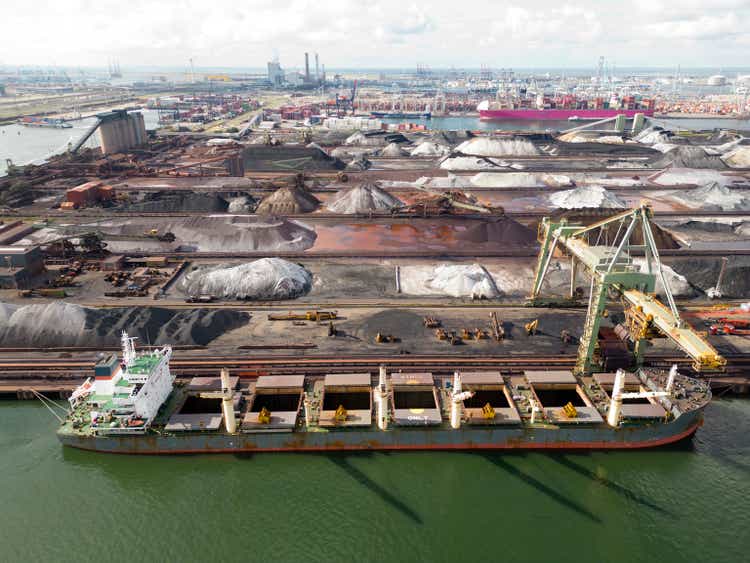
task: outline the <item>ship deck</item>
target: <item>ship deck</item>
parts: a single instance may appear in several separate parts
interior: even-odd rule
[[[466,373],[463,390],[474,391],[476,395],[464,404],[462,428],[455,431],[450,423],[452,376],[427,374],[394,374],[388,385],[390,400],[389,432],[407,432],[411,443],[430,442],[428,435],[462,432],[511,431],[526,432],[530,430],[559,431],[568,441],[571,433],[610,428],[606,422],[614,374],[597,374],[581,377],[574,376],[568,371],[528,372],[523,375],[504,375],[497,372]],[[329,390],[322,376],[276,376],[250,381],[233,378],[235,414],[240,435],[276,434],[340,436],[343,444],[360,436],[381,434],[376,422],[376,399],[373,394],[378,377],[368,374],[369,384],[364,391],[367,396],[363,401],[363,374],[359,374],[349,387],[342,385]],[[219,381],[202,378],[200,385],[178,384],[148,429],[133,429],[126,433],[157,433],[161,436],[194,436],[225,435],[220,400],[211,394],[219,390]],[[704,408],[712,394],[704,382],[678,375],[672,397],[623,405],[621,426],[631,428],[650,427],[676,419],[683,414]],[[79,407],[59,430],[64,434],[80,437],[109,434],[108,429],[90,425],[85,408]],[[628,376],[625,390],[654,390],[665,387],[668,375],[662,370],[648,370],[639,377]],[[573,403],[578,414],[570,417],[562,408],[568,403]],[[260,416],[261,404],[268,407],[269,421]],[[483,412],[483,403],[490,405],[491,417]],[[329,404],[325,403],[326,391],[335,398]],[[334,404],[344,408],[338,417]]]

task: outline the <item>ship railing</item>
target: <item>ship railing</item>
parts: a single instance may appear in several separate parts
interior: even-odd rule
[[[97,434],[102,435],[110,435],[114,434],[121,435],[134,435],[145,434],[147,428],[148,427],[144,426],[139,427],[97,427]]]

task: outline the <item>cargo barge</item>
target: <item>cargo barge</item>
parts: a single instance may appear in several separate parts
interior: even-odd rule
[[[170,346],[143,353],[136,353],[133,340],[123,333],[121,358],[113,354],[96,364],[95,373],[70,396],[70,411],[56,434],[65,446],[102,452],[136,454],[168,454],[385,450],[551,449],[628,449],[660,446],[691,436],[702,423],[703,409],[712,396],[706,383],[678,374],[676,369],[575,375],[569,371],[527,371],[516,376],[493,371],[446,374],[388,372],[384,365],[378,373],[331,374],[324,376],[287,375],[261,376],[254,380],[241,380],[222,370],[220,377],[196,377],[188,382],[176,382],[169,369]]]
[[[57,118],[39,117],[24,117],[18,120],[19,124],[24,126],[31,127],[58,128],[72,128],[71,124],[62,119]]]

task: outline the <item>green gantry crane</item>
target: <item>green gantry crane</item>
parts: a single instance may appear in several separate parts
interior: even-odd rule
[[[680,317],[673,295],[664,273],[650,222],[652,211],[647,205],[642,206],[616,215],[588,226],[569,224],[565,218],[556,223],[545,217],[539,227],[539,239],[541,246],[533,288],[528,301],[533,306],[545,301],[539,295],[554,252],[558,247],[571,258],[571,299],[573,296],[578,265],[582,265],[591,276],[591,282],[587,315],[580,340],[575,372],[580,374],[589,373],[598,368],[595,356],[600,323],[608,300],[620,297],[627,303],[625,314],[630,337],[633,341],[636,365],[642,365],[644,344],[652,337],[664,335],[674,342],[694,360],[693,367],[698,371],[721,370],[727,362],[708,342]],[[645,256],[645,267],[634,264],[630,253],[634,250],[643,252]],[[657,278],[661,283],[668,305],[660,302],[654,295]],[[631,240],[637,228],[641,229],[643,244],[633,244]],[[612,241],[606,240],[610,231],[616,225],[617,231]],[[593,245],[588,242],[594,234],[598,235]]]

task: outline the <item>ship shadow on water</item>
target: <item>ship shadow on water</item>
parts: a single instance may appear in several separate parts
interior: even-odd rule
[[[674,513],[654,503],[648,499],[621,485],[612,481],[584,466],[577,463],[565,455],[553,455],[547,456],[551,460],[576,473],[620,495],[628,500],[636,503],[644,507],[649,508],[666,516],[675,517]]]
[[[347,454],[335,453],[324,456],[332,463],[345,472],[353,479],[380,497],[386,503],[400,512],[415,523],[421,525],[424,523],[420,515],[401,500],[369,477],[362,471],[351,464]],[[360,453],[356,457],[360,458],[364,455]]]
[[[511,457],[518,459],[522,456],[514,454],[485,452],[476,454],[485,459],[485,460],[501,469],[542,493],[552,500],[564,507],[573,511],[597,524],[603,524],[602,518],[600,518],[578,502],[547,485],[505,460]]]

